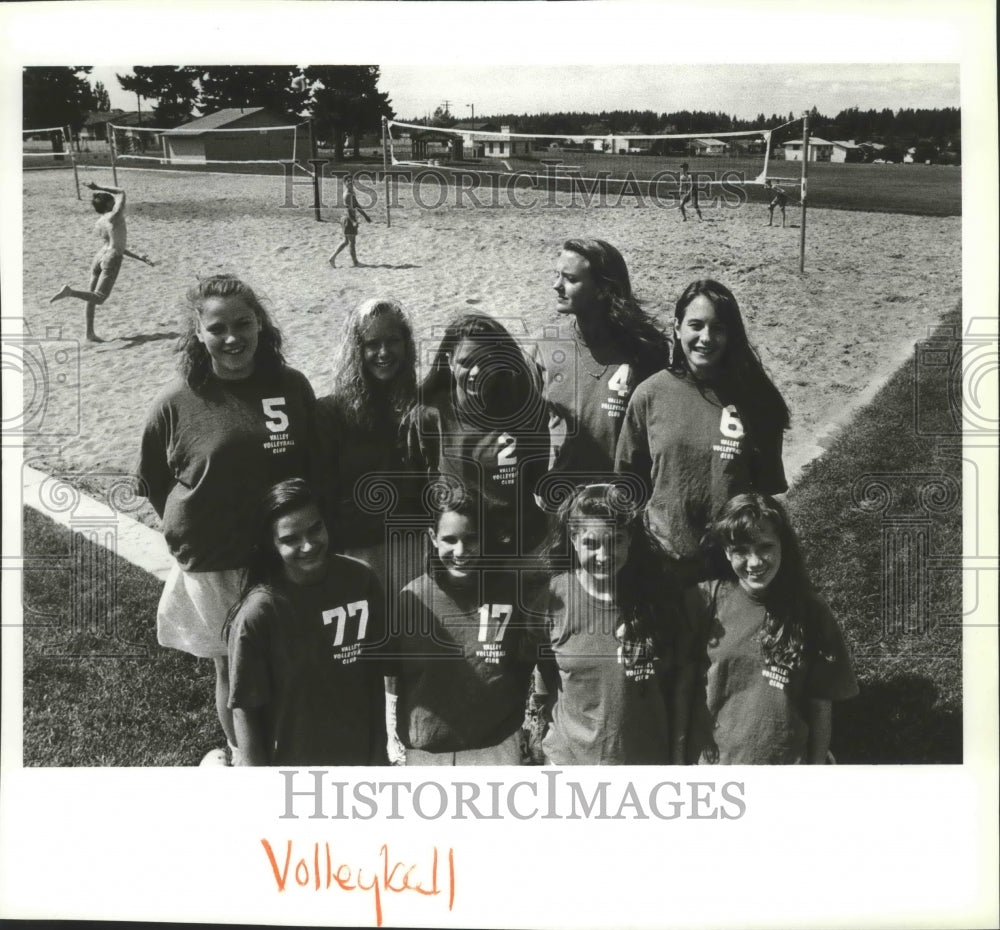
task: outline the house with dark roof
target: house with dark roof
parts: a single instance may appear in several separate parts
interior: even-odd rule
[[[215,161],[303,161],[309,157],[309,138],[307,125],[299,118],[280,113],[264,107],[225,108],[214,113],[199,117],[162,134],[163,155],[166,161],[197,164]],[[267,132],[267,128],[283,130]]]

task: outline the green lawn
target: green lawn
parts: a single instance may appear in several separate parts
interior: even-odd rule
[[[957,166],[889,164],[845,164],[809,163],[808,168],[808,204],[817,208],[938,216],[961,216],[961,168]],[[566,152],[561,156],[566,164],[580,166],[583,177],[594,177],[602,171],[609,177],[623,179],[630,175],[641,180],[649,179],[659,172],[677,170],[678,159],[648,156],[603,155],[598,153]],[[183,166],[125,161],[130,167],[197,172],[224,170],[231,173],[282,174],[281,165],[193,165]],[[382,160],[366,157],[356,160],[350,159],[339,165],[329,161],[325,173],[345,170],[381,171]],[[801,163],[780,160],[770,162],[769,176],[798,179],[801,175]],[[692,172],[718,173],[724,162],[711,158],[689,159]],[[79,165],[106,168],[111,164],[108,154],[94,152],[77,155]],[[740,168],[747,178],[757,176],[761,166],[760,159],[738,163],[725,159],[725,168]],[[509,161],[512,169],[544,173],[544,167],[536,160],[515,159]],[[761,187],[749,185],[745,188],[750,202],[766,202],[767,196]],[[466,167],[477,171],[505,170],[500,163],[484,160]],[[783,183],[790,196],[790,211],[798,200],[798,183]],[[25,160],[25,166],[38,168],[38,159]],[[616,195],[622,186],[610,184],[609,192]]]
[[[836,708],[833,747],[840,763],[945,763],[962,761],[961,574],[955,569],[930,572],[931,584],[923,594],[924,616],[918,612],[919,592],[910,585],[896,614],[883,608],[883,536],[898,532],[890,521],[923,516],[931,557],[961,553],[960,459],[942,455],[940,444],[927,433],[960,438],[950,414],[949,381],[956,369],[910,364],[903,367],[823,457],[811,464],[788,496],[789,509],[803,539],[813,577],[842,624],[855,656],[861,694]],[[214,709],[212,664],[156,645],[153,619],[161,585],[146,573],[80,539],[32,510],[25,510],[25,589],[24,756],[26,765],[192,765],[222,740]],[[960,311],[950,312],[934,340],[938,359],[959,351]],[[858,505],[861,499],[877,503],[882,485],[893,491],[893,507],[885,513]],[[914,397],[933,415],[916,426]],[[859,481],[881,474],[864,495]],[[935,488],[959,492],[951,507],[951,496],[933,492]],[[115,598],[109,598],[107,578],[114,579]]]
[[[899,370],[822,457],[811,463],[788,496],[789,510],[802,538],[812,575],[841,623],[855,655],[861,693],[857,698],[835,707],[833,750],[841,762],[933,763],[962,762],[962,571],[932,560],[962,553],[961,470],[961,418],[953,418],[952,382],[959,372],[961,315],[958,308],[948,313],[928,346],[934,348],[919,365],[914,360]],[[906,559],[906,540],[927,547],[926,575],[922,580],[917,561]],[[950,361],[945,367],[923,363],[931,358]]]

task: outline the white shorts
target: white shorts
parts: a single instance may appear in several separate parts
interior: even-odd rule
[[[497,745],[480,749],[451,752],[432,752],[411,748],[406,749],[406,766],[450,766],[473,765],[522,765],[520,730],[516,730],[510,736]]]
[[[166,581],[157,609],[157,637],[160,645],[180,650],[201,658],[217,658],[228,656],[227,644],[221,635],[230,608],[240,599],[244,569],[198,572],[184,572],[175,562]]]

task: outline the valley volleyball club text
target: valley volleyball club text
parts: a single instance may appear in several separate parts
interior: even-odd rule
[[[744,782],[719,782],[704,780],[665,781],[639,786],[628,780],[583,782],[564,778],[561,770],[544,770],[541,780],[491,781],[406,781],[360,780],[352,782],[330,778],[328,770],[278,770],[281,781],[280,819],[371,820],[375,819],[466,820],[736,820],[746,813]]]

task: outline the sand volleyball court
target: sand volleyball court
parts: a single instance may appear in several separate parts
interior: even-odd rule
[[[326,260],[341,238],[333,181],[325,181],[323,222],[315,222],[309,185],[298,183],[290,193],[283,178],[120,171],[118,180],[128,193],[129,247],[158,261],[155,269],[127,259],[111,298],[97,310],[97,333],[107,341],[96,345],[83,342],[83,304],[77,300],[47,301],[65,283],[84,287],[96,246],[89,196],[78,201],[69,171],[27,172],[24,177],[23,314],[26,330],[70,346],[79,359],[78,406],[73,364],[46,411],[47,427],[26,449],[26,459],[49,474],[79,474],[78,483],[94,491],[132,467],[145,414],[156,392],[175,372],[174,344],[183,327],[183,294],[199,276],[228,271],[239,275],[266,297],[286,338],[287,359],[308,376],[319,396],[331,389],[331,365],[346,312],[360,300],[381,294],[398,297],[411,313],[426,354],[443,324],[455,313],[476,309],[496,316],[523,338],[557,324],[550,273],[561,242],[571,236],[599,236],[618,246],[628,262],[636,291],[646,307],[668,320],[675,298],[690,280],[711,276],[731,287],[741,304],[752,340],[792,411],[792,428],[786,439],[786,462],[791,477],[816,453],[816,440],[910,355],[913,346],[961,296],[961,219],[810,209],[805,275],[798,274],[799,228],[768,228],[766,207],[750,203],[734,209],[704,207],[705,222],[681,222],[678,210],[610,195],[605,206],[552,204],[544,192],[521,192],[518,204],[479,191],[480,204],[433,184],[423,186],[417,203],[411,185],[401,184],[388,228],[382,203],[361,202],[374,222],[361,224],[357,252],[363,267],[351,268],[346,251],[332,270]],[[84,170],[80,179],[112,184],[110,170]],[[789,221],[798,224],[798,210],[789,209]]]

